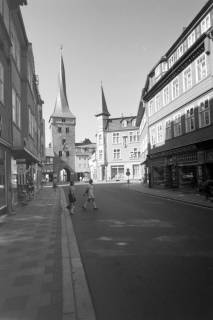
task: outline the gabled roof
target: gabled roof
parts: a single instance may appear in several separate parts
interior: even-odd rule
[[[65,71],[63,59],[62,54],[61,55],[60,60],[60,64],[59,83],[59,91],[56,99],[54,111],[51,117],[71,118],[75,118],[75,117],[71,112],[69,108],[66,90]]]

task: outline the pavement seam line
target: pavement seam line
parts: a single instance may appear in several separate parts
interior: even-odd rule
[[[73,286],[73,294],[75,302],[77,320],[96,320],[95,312],[94,309],[91,297],[86,278],[83,265],[80,254],[71,218],[68,213],[67,209],[63,209],[63,214],[66,226],[67,241],[69,253],[71,264],[70,269],[71,267],[71,274]],[[61,204],[62,208],[66,208],[66,200],[63,188],[61,188]]]

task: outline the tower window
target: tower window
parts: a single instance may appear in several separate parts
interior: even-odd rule
[[[59,151],[59,157],[62,157],[62,151]]]
[[[58,127],[58,133],[61,133],[62,132],[62,128],[60,127]]]
[[[66,127],[66,133],[69,133],[69,127]]]

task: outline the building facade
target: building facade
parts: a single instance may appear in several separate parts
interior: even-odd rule
[[[101,113],[96,115],[97,121],[96,161],[97,165],[97,180],[102,181],[106,180],[109,181],[115,181],[128,179],[141,179],[141,171],[140,169],[141,157],[139,135],[139,129],[136,125],[136,116],[115,118],[111,118],[108,110],[103,90],[101,87],[102,95],[102,109]],[[131,174],[128,176],[126,175],[127,171]]]
[[[89,161],[89,160],[91,157],[95,152],[96,148],[96,144],[91,142],[89,139],[85,139],[83,142],[75,144],[76,151],[75,156],[75,165],[76,177],[78,181],[85,180],[85,179],[88,180],[91,176]]]
[[[59,92],[56,101],[54,111],[50,118],[52,131],[52,136],[54,159],[54,173],[57,177],[59,181],[64,182],[69,181],[75,174],[75,131],[76,119],[72,112],[70,111],[66,91],[65,72],[63,59],[61,54],[60,61],[59,86]]]
[[[148,155],[146,164],[149,171],[150,185],[155,186],[189,188],[198,187],[204,181],[208,179],[213,179],[213,39],[213,5],[212,1],[208,1],[193,20],[184,30],[180,36],[166,53],[158,62],[148,75],[142,97],[143,103],[146,111],[140,122],[141,133],[147,134],[148,148]]]
[[[35,187],[38,187],[41,179],[41,163],[44,156],[44,122],[42,114],[42,106],[43,102],[40,96],[38,86],[38,76],[36,76],[34,62],[32,47],[28,40],[25,29],[20,9],[20,5],[26,5],[27,1],[16,0],[12,1],[4,0],[0,0],[0,89],[0,200],[0,212],[6,211],[10,211],[12,206],[16,204],[27,187],[27,178],[31,176],[33,180]]]

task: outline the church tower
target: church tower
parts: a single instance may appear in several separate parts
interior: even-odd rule
[[[51,122],[52,134],[53,149],[54,155],[54,175],[55,173],[60,181],[70,181],[75,172],[75,132],[76,118],[70,110],[69,107],[66,91],[65,71],[62,54],[61,52],[60,61],[59,84],[59,91],[56,100],[54,111],[50,118]]]
[[[102,85],[101,86],[102,104],[102,108],[100,114],[96,114],[97,122],[97,136],[96,134],[97,139],[96,143],[97,147],[97,176],[98,180],[102,181],[106,179],[107,158],[107,153],[106,132],[106,128],[108,120],[109,120],[110,114],[108,110],[106,101]]]

